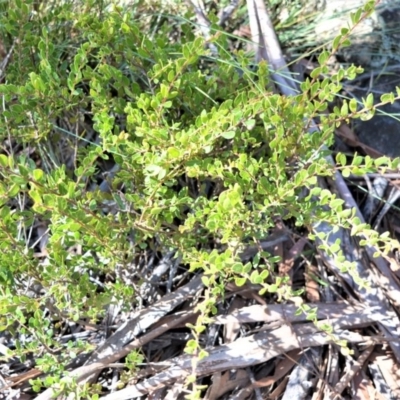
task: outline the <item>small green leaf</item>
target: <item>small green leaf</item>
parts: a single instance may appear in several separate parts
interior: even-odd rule
[[[329,52],[325,50],[326,51],[324,51],[319,55],[318,60],[319,65],[321,66],[328,60],[330,56],[330,52]]]
[[[322,71],[322,67],[318,67],[314,69],[310,74],[310,75],[312,78],[316,78],[320,75]]]
[[[363,163],[364,157],[363,157],[359,155],[355,154],[354,158],[353,156],[352,165],[355,166],[359,166]]]
[[[180,156],[180,151],[175,147],[171,147],[167,149],[168,157],[171,159],[178,159]]]
[[[167,108],[171,108],[173,104],[172,101],[168,100],[169,101],[164,102],[163,107],[169,109]]]
[[[160,101],[154,96],[153,96],[151,101],[150,104],[153,109],[157,109],[159,107],[160,103]]]
[[[342,172],[342,176],[346,178],[350,176],[351,174],[351,170],[348,168],[344,168]]]
[[[357,100],[353,98],[354,99],[351,99],[349,103],[349,107],[351,112],[354,113],[357,111]]]
[[[375,113],[375,111],[376,110],[372,109],[368,112],[365,112],[361,114],[360,115],[360,119],[363,121],[367,121],[372,119]]]
[[[350,13],[350,15],[351,21],[353,25],[357,24],[360,20],[362,13],[362,8],[360,8],[354,13]]]
[[[234,278],[236,286],[240,287],[246,284],[247,279],[244,277],[237,277],[237,276]]]
[[[369,93],[369,95],[368,95],[366,100],[364,102],[364,106],[365,104],[366,108],[370,108],[369,109],[373,107],[374,101],[374,97],[373,93]]]
[[[336,155],[336,159],[337,163],[341,165],[342,166],[346,166],[347,162],[347,160],[346,155],[342,153],[339,153]]]
[[[341,46],[342,48],[351,46],[351,42],[350,39],[347,38],[343,40],[341,44]]]
[[[38,182],[40,182],[42,179],[44,175],[43,171],[40,169],[34,169],[33,172],[33,178]]]
[[[382,103],[388,103],[393,104],[395,100],[395,98],[394,93],[386,93],[382,95],[380,99]]]
[[[261,279],[260,275],[258,271],[253,271],[250,277],[250,279],[251,283],[255,284],[259,284],[262,283],[262,277]]]
[[[368,13],[372,13],[375,9],[375,4],[377,3],[373,0],[371,0],[367,2],[364,6],[364,11]],[[368,14],[367,17],[369,16]]]
[[[256,120],[254,119],[250,119],[245,122],[246,126],[247,129],[249,130],[253,129],[256,123]]]
[[[160,87],[160,92],[163,98],[167,98],[168,96],[169,90],[168,86],[164,85],[166,84],[161,84]]]
[[[97,204],[96,200],[91,200],[89,204],[89,208],[91,211],[95,211],[97,208]]]
[[[243,264],[241,263],[236,263],[231,267],[233,272],[236,273],[241,274],[243,271]]]
[[[233,139],[235,137],[236,133],[236,131],[226,131],[221,134],[222,137],[226,139]]]
[[[187,60],[190,58],[192,51],[191,53],[191,48],[190,50],[189,44],[185,44],[182,48],[182,53],[184,58]]]
[[[207,357],[209,354],[206,350],[202,349],[201,349],[198,355],[198,359],[201,360]]]
[[[5,155],[4,154],[0,154],[0,165],[3,167],[8,167],[8,157]]]
[[[387,157],[383,156],[374,160],[374,163],[376,167],[378,167],[384,165],[388,165],[390,163],[390,159]]]
[[[337,50],[339,46],[340,40],[341,42],[342,36],[340,35],[338,36],[336,36],[333,41],[333,45],[332,46],[334,51],[338,51]]]
[[[40,194],[38,190],[34,189],[31,189],[29,192],[30,197],[34,200],[36,206],[37,205],[41,205],[42,203],[42,199]]]
[[[210,281],[209,277],[203,275],[201,279],[203,284],[204,284],[204,286],[208,287],[210,283]]]
[[[346,100],[344,100],[340,111],[340,115],[344,117],[347,117],[349,112],[348,104]]]
[[[338,209],[343,205],[344,201],[345,200],[339,199],[334,199],[330,202],[329,206],[334,210],[336,210]]]
[[[167,79],[169,83],[173,82],[175,78],[175,72],[174,70],[170,70],[168,74]]]

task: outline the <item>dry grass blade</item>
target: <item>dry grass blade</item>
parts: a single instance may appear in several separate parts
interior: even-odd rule
[[[237,337],[240,331],[241,323],[237,320],[232,320],[225,324],[224,325],[223,333],[224,339],[224,343],[230,343],[234,341]],[[239,297],[235,297],[231,303],[228,311],[229,313],[234,312],[241,309],[245,306],[245,300]]]
[[[329,350],[327,366],[327,381],[325,381],[323,387],[325,395],[329,391],[329,387],[335,386],[338,383],[340,374],[339,365],[339,353],[338,349],[334,346],[329,346]]]
[[[269,396],[269,398],[275,400],[279,398],[284,391],[287,385],[288,377],[285,377],[280,383],[277,387]]]
[[[184,384],[180,382],[176,382],[173,386],[168,392],[167,396],[165,396],[164,400],[173,400],[177,399],[180,393],[182,393],[182,392],[184,388]]]
[[[371,184],[369,177],[367,175],[365,178],[368,189],[368,196],[366,200],[362,209],[364,214],[367,221],[371,221],[374,213],[376,213],[380,200],[383,198],[385,191],[388,185],[388,180],[383,177],[376,177]]]
[[[384,400],[387,398],[382,395],[374,388],[372,383],[370,379],[366,376],[365,372],[361,370],[358,374],[355,375],[354,380],[354,394],[355,392],[354,398],[362,400]]]
[[[346,144],[352,147],[361,147],[364,151],[364,152],[372,157],[377,158],[382,156],[382,154],[376,150],[370,147],[359,141],[359,140],[354,132],[346,123],[342,123],[336,130],[336,134],[342,138]]]
[[[263,60],[269,61],[272,69],[272,76],[282,92],[287,95],[291,95],[298,90],[297,89],[293,79],[286,65],[274,28],[266,10],[265,4],[263,0],[248,0],[247,3],[253,42],[257,45],[256,52],[256,62]]]
[[[306,288],[306,296],[308,300],[312,303],[315,303],[320,301],[321,300],[321,296],[319,290],[319,286],[315,278],[317,276],[318,272],[318,267],[307,261],[306,262],[306,270],[305,275],[306,285],[305,290]]]
[[[285,253],[283,259],[279,264],[278,269],[281,276],[286,276],[287,274],[291,274],[293,266],[294,266],[295,259],[300,256],[303,251],[306,244],[307,244],[308,240],[307,238],[301,238],[287,251],[286,255]]]
[[[389,197],[385,203],[384,206],[376,218],[374,226],[374,229],[378,229],[381,222],[383,218],[388,212],[392,206],[396,203],[400,196],[400,190],[395,187],[393,187],[389,195]]]
[[[39,376],[42,375],[43,372],[37,369],[32,369],[24,373],[19,374],[15,376],[8,377],[6,381],[7,385],[0,387],[0,392],[1,392],[11,387],[17,386],[21,384]]]

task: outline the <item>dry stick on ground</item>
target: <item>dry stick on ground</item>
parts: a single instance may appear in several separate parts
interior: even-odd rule
[[[210,375],[216,372],[244,368],[262,363],[294,349],[325,345],[329,343],[333,343],[337,340],[345,340],[350,343],[372,343],[373,339],[343,329],[352,328],[351,321],[343,316],[335,320],[323,321],[333,325],[336,333],[335,338],[321,331],[311,323],[291,326],[285,325],[272,331],[262,332],[246,337],[241,338],[229,344],[215,347],[208,350],[209,355],[196,363],[196,372],[198,377]],[[172,366],[144,381],[100,398],[103,400],[123,400],[138,397],[158,389],[192,373],[192,366],[193,356],[185,355],[169,360]],[[363,323],[370,323],[374,321],[367,315],[362,315]]]
[[[151,331],[139,338],[134,340],[123,348],[105,357],[101,358],[97,361],[89,365],[85,365],[76,369],[69,374],[70,377],[76,378],[77,382],[79,382],[99,371],[103,370],[116,361],[124,357],[132,351],[141,347],[160,336],[164,333],[178,325],[180,325],[191,317],[196,314],[192,312],[186,312],[184,313],[177,313],[175,319],[169,319],[168,322]],[[53,398],[54,394],[53,390],[49,389],[36,397],[36,400],[49,400]]]
[[[203,287],[200,275],[184,286],[165,296],[159,301],[152,306],[139,311],[133,318],[125,323],[94,352],[86,363],[88,365],[82,366],[69,374],[76,377],[78,381],[86,380],[91,382],[98,374],[98,372],[105,368],[108,364],[121,358],[134,349],[142,345],[143,338],[135,339],[139,334],[158,321],[169,312],[194,295],[199,290]],[[165,324],[155,330],[158,334],[151,339],[151,340],[172,327],[177,325],[177,319],[181,324],[182,320],[178,317],[175,321]],[[46,400],[51,399],[54,394],[53,388],[49,388],[37,397],[37,400]],[[151,332],[143,337],[147,339]]]
[[[286,353],[291,350],[309,346],[318,346],[330,343],[332,338],[320,331],[311,323],[299,325],[292,327],[285,325],[272,331],[259,333],[236,341],[227,345],[216,347],[209,350],[210,355],[199,362],[197,370],[199,376],[209,375],[227,370],[247,367],[264,362],[278,355]],[[136,385],[105,397],[106,400],[128,398],[142,395],[148,392],[159,389],[166,385],[171,384],[177,379],[187,375],[191,372],[191,367],[192,356],[186,355],[170,360],[171,367],[164,371]],[[342,337],[342,329],[348,329],[367,325],[373,323],[373,317],[349,305],[348,309],[339,309],[337,318],[330,317],[325,321],[330,323],[339,333],[339,338],[344,338],[350,342],[359,342],[361,336],[348,332]],[[289,323],[299,320],[293,314],[288,314]],[[256,349],[264,348],[264,343],[270,353],[266,354]],[[254,316],[255,320],[248,320],[248,322],[254,322],[265,319]],[[306,316],[302,316],[302,321],[306,321]],[[246,348],[246,354],[243,354],[243,348]],[[282,316],[274,315],[278,319]],[[251,346],[256,346],[253,351]],[[81,366],[80,370],[86,368]]]
[[[177,314],[174,319],[169,319],[168,322],[153,330],[111,354],[91,364],[80,367],[70,373],[70,376],[76,378],[79,383],[94,373],[100,371],[126,355],[133,350],[140,347],[149,342],[168,330],[180,325],[194,315],[193,313],[184,313],[183,315]],[[267,322],[279,322],[280,324],[306,321],[306,316],[294,316],[294,305],[286,304],[288,305],[271,305],[271,309],[261,306],[250,306],[226,316],[217,317],[216,323],[221,324],[227,323],[232,318],[237,319],[241,322],[253,323],[262,321]],[[326,318],[333,323],[339,321],[336,323],[339,328],[351,328],[363,326],[369,324],[374,320],[360,307],[355,307],[344,304],[339,304],[335,307],[331,304],[321,304],[317,313],[317,318]],[[37,400],[49,400],[54,393],[52,390],[48,389],[37,397]],[[174,381],[167,373],[167,380],[160,379],[158,383],[161,387]],[[305,324],[295,328],[300,331],[309,330]],[[276,331],[276,337],[284,337],[279,335],[279,329],[271,333],[273,338]],[[143,384],[149,391],[154,389],[150,386],[146,385],[147,380]],[[282,315],[287,315],[288,321],[282,320]],[[230,368],[234,368],[236,364],[232,361]],[[251,365],[258,363],[253,360]],[[311,330],[317,330],[313,326]],[[244,349],[240,345],[238,349]],[[270,343],[272,349],[274,344]],[[282,353],[286,352],[284,347]],[[210,374],[216,371],[211,370]],[[304,342],[299,342],[304,346]],[[191,356],[187,357],[191,360]],[[295,349],[299,347],[292,347]],[[174,360],[170,362],[173,364]]]
[[[287,67],[275,32],[265,7],[263,0],[248,0],[249,14],[251,18],[251,26],[253,38],[261,49],[259,53],[261,58],[267,59],[273,71],[272,76],[284,95],[292,96],[298,93],[295,84]],[[398,339],[400,335],[399,329],[400,325],[399,319],[376,280],[371,275],[371,271],[361,262],[357,262],[357,271],[360,277],[368,281],[371,287],[371,291],[361,290],[355,282],[351,285],[358,295],[369,308],[371,312],[381,316],[379,326],[383,335],[389,339],[390,345],[398,362],[400,362],[400,343]],[[400,304],[400,287],[397,283],[386,261],[383,257],[374,258],[375,248],[367,245],[366,250],[372,263],[374,263],[381,273],[379,280],[384,284],[387,296],[397,304]],[[341,174],[336,171],[335,178],[336,187],[348,208],[355,208],[357,217],[364,223],[363,217],[346,184]],[[318,233],[323,232],[328,234],[328,243],[333,244],[337,238],[345,239],[350,233],[341,228],[336,234],[332,234],[333,228],[328,224],[318,224],[312,228]],[[350,240],[346,240],[349,247],[343,249],[344,255],[357,255],[358,251]],[[329,259],[325,253],[324,258],[329,260],[329,265],[337,275],[342,275],[334,259]],[[316,125],[313,121],[309,130],[310,134],[317,131]],[[327,156],[328,163],[335,164],[331,156]]]
[[[136,338],[139,334],[159,320],[168,313],[188,299],[193,297],[197,292],[203,288],[201,276],[193,278],[188,284],[179,288],[175,291],[166,295],[160,300],[153,305],[137,312],[133,318],[122,325],[100,348],[95,351],[87,362],[87,364],[94,362],[101,358],[109,355],[121,349],[127,344]]]
[[[305,321],[306,317],[304,314],[296,315],[298,308],[295,304],[268,304],[267,306],[261,305],[252,305],[238,309],[229,314],[216,316],[214,319],[214,323],[219,324],[226,324],[230,322],[247,323],[245,324],[259,322],[269,323],[278,322],[285,323],[289,321],[292,323],[296,323]],[[356,306],[347,304],[343,302],[336,302],[334,303],[314,303],[310,305],[316,308],[316,317],[319,321],[321,319],[336,318],[345,315],[367,314],[369,312],[362,305]]]
[[[375,346],[370,346],[361,354],[348,371],[346,371],[335,388],[334,393],[331,393],[330,400],[334,400],[340,398],[341,393],[342,393],[356,374],[364,365],[368,358],[371,354]]]

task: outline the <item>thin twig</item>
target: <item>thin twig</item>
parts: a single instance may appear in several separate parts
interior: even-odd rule
[[[2,80],[5,74],[6,69],[11,59],[11,57],[15,48],[15,46],[18,40],[19,39],[15,38],[10,49],[5,57],[1,63],[0,68],[0,81]]]

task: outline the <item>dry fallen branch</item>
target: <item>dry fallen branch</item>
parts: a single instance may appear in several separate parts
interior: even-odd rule
[[[185,301],[193,297],[197,292],[203,288],[201,276],[195,278],[187,284],[179,288],[175,291],[166,295],[154,305],[138,311],[134,317],[119,327],[117,331],[98,349],[92,355],[86,364],[94,362],[102,358],[112,354],[121,349],[127,344],[136,338],[142,332],[155,323],[161,318]]]
[[[308,321],[305,314],[295,315],[298,307],[293,304],[270,304],[266,306],[260,305],[255,305],[244,307],[229,314],[215,317],[214,322],[218,324],[226,324],[230,322],[248,323],[257,322],[263,322],[267,323],[278,322],[284,323],[291,322],[291,323]],[[368,310],[361,306],[354,306],[344,303],[316,303],[312,305],[316,308],[316,315],[318,319],[338,318],[347,315],[352,315],[358,318],[365,314],[369,314]],[[379,320],[380,316],[376,316],[376,319]],[[356,324],[355,320],[352,324]]]
[[[239,339],[232,343],[208,349],[209,356],[197,362],[196,372],[197,376],[204,376],[232,369],[240,369],[259,364],[267,361],[279,355],[287,353],[292,350],[325,345],[336,340],[345,340],[350,343],[360,343],[370,340],[360,334],[341,329],[348,326],[347,318],[339,318],[332,322],[336,333],[334,339],[318,329],[312,324],[306,324],[292,327],[285,325],[273,331],[263,332]],[[186,355],[170,360],[171,366],[167,369],[142,382],[100,398],[106,400],[123,400],[141,396],[170,384],[192,372],[192,356]]]
[[[331,400],[337,399],[342,393],[358,371],[363,367],[368,358],[371,354],[373,350],[374,346],[370,346],[359,356],[356,362],[354,362],[350,369],[343,375],[339,382],[335,387],[333,392],[330,397]]]
[[[135,317],[124,324],[95,352],[94,352],[85,365],[70,373],[70,376],[75,377],[78,382],[91,380],[97,376],[98,372],[105,368],[111,363],[125,356],[131,351],[140,347],[177,325],[178,325],[194,314],[186,313],[177,316],[176,320],[171,320],[157,328],[140,338],[135,338],[143,331],[155,323],[162,317],[193,295],[202,288],[201,277],[197,277],[186,285],[167,295],[154,305],[138,312]],[[47,400],[51,399],[54,393],[53,389],[49,388],[38,396],[36,400]]]

